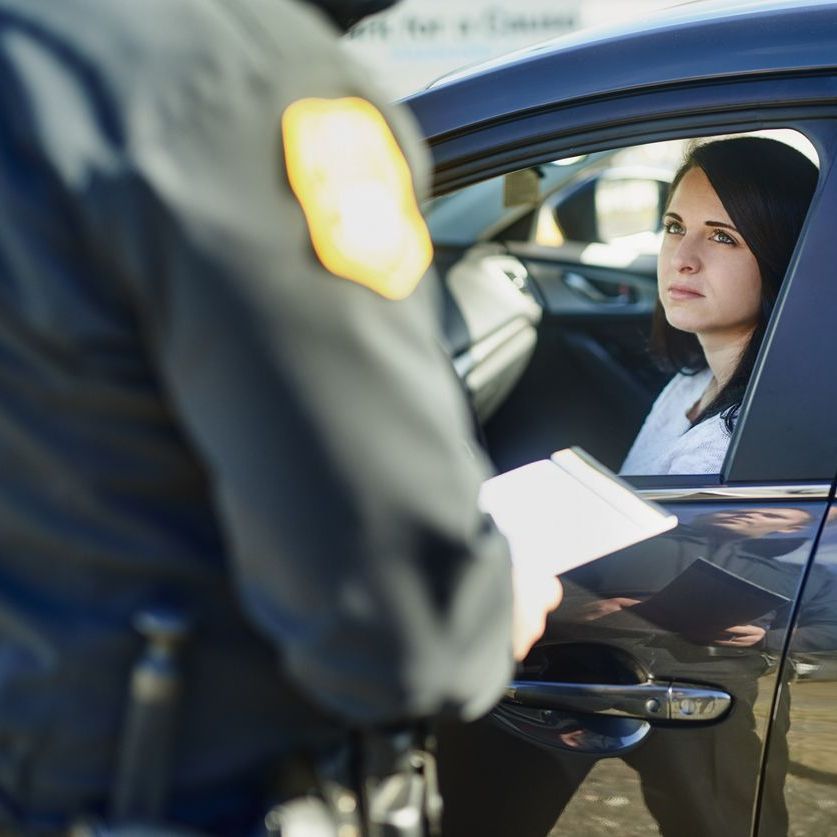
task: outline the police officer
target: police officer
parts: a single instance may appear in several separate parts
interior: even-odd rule
[[[325,755],[345,740],[345,729],[376,729],[445,714],[467,720],[487,711],[499,697],[513,665],[538,635],[559,594],[556,583],[518,579],[514,609],[507,545],[475,507],[485,466],[464,444],[468,420],[454,376],[437,343],[432,282],[421,282],[432,254],[413,188],[426,176],[426,164],[405,114],[385,108],[362,74],[336,47],[333,20],[345,25],[376,3],[323,2],[322,9],[287,0],[0,0],[0,546],[0,825],[15,834],[60,832],[80,817],[108,815],[115,778],[123,768],[125,724],[142,693],[128,693],[129,676],[149,639],[160,643],[149,660],[176,659],[184,681],[170,764],[164,817],[216,834],[245,834],[261,815],[277,772],[299,753]]]

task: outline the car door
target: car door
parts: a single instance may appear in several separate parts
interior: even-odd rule
[[[765,460],[768,445],[777,444],[776,429],[767,431],[758,461],[748,463],[745,453],[755,446],[738,441],[745,458],[728,458],[726,475],[632,478],[635,487],[679,516],[677,530],[564,575],[565,601],[550,622],[547,633],[517,673],[506,700],[486,722],[442,734],[442,778],[449,798],[447,818],[450,833],[511,834],[605,834],[617,824],[621,834],[640,834],[658,828],[665,834],[750,834],[762,769],[762,753],[772,718],[781,660],[803,573],[825,513],[830,484],[817,470],[786,470],[788,480],[778,483]],[[771,756],[761,789],[763,834],[783,834],[788,815],[783,790],[787,775],[780,756]],[[625,601],[635,603],[670,597],[680,619],[661,614],[638,618],[611,608]],[[724,644],[728,628],[744,626],[761,633],[753,647],[733,648]],[[775,325],[774,340],[793,337],[810,318],[788,308],[787,332]],[[746,582],[770,594],[763,600],[741,608],[739,599],[752,593]],[[781,375],[788,359],[781,355],[763,374]],[[765,414],[750,408],[755,432],[764,432]],[[801,401],[807,397],[805,378],[802,388],[780,390]],[[557,314],[552,325],[572,329],[572,318]],[[550,341],[539,346],[548,364]],[[523,393],[528,369],[513,397]],[[773,740],[781,743],[781,716]],[[729,479],[736,469],[745,479]],[[795,422],[798,433],[809,422]],[[605,317],[596,325],[606,332]],[[761,467],[769,477],[757,479]]]
[[[828,71],[736,76],[698,81],[699,71],[691,67],[687,80],[606,95],[601,77],[597,96],[483,120],[458,132],[432,129],[446,99],[441,89],[432,102],[414,102],[417,115],[431,125],[441,188],[562,156],[636,142],[774,128],[796,129],[816,145],[823,173],[720,475],[635,478],[634,486],[680,517],[677,530],[565,575],[565,604],[553,615],[545,636],[519,670],[503,704],[490,717],[465,728],[441,729],[440,767],[447,800],[447,834],[588,835],[608,834],[737,835],[786,833],[789,805],[783,793],[788,771],[774,755],[786,740],[787,722],[776,712],[793,658],[784,657],[810,557],[824,522],[837,461],[837,436],[831,427],[837,411],[837,390],[828,352],[835,298],[832,266],[837,260],[837,239],[830,230],[837,205],[837,179],[831,169],[831,149],[837,147],[832,77]],[[730,627],[750,627],[759,640],[744,648],[724,644]],[[669,605],[634,618],[619,604],[654,599]],[[521,407],[506,434],[525,438],[527,412]],[[719,47],[743,33],[715,31]],[[450,96],[479,93],[473,77],[467,89],[455,88]],[[506,81],[512,86],[525,76],[517,64]],[[485,81],[498,89],[506,79],[501,74]],[[606,67],[607,44],[595,56]],[[526,273],[537,276],[536,259],[530,260]],[[623,58],[635,44],[613,49]],[[605,313],[593,317],[606,330]],[[826,608],[831,589],[823,583]]]

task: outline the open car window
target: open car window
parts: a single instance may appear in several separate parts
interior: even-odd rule
[[[457,371],[471,397],[490,454],[499,470],[506,470],[571,445],[580,445],[617,472],[654,401],[671,376],[650,354],[648,344],[652,315],[657,302],[656,261],[663,235],[662,216],[673,177],[693,139],[689,137],[574,156],[484,180],[427,202],[426,209],[445,297],[445,334]],[[811,143],[796,130],[770,130],[757,133],[792,145],[816,163],[816,153]],[[659,479],[660,484],[692,476],[677,472]],[[656,475],[636,474],[645,485]],[[693,482],[711,481],[712,476],[702,475]]]

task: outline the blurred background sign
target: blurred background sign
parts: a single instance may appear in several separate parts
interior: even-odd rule
[[[637,18],[652,11],[677,4],[677,0],[518,0],[487,2],[483,0],[404,0],[392,10],[372,17],[361,23],[345,36],[345,47],[371,68],[381,84],[393,98],[399,98],[423,87],[440,76],[455,69],[487,60],[503,53],[581,29],[605,24],[610,25]]]

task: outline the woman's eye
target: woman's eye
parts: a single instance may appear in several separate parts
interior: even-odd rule
[[[670,234],[681,235],[684,233],[684,229],[682,225],[678,222],[671,220],[664,222],[663,227],[665,233]]]
[[[714,230],[712,235],[712,239],[722,244],[735,245],[737,244],[736,240],[726,233],[719,229]]]

